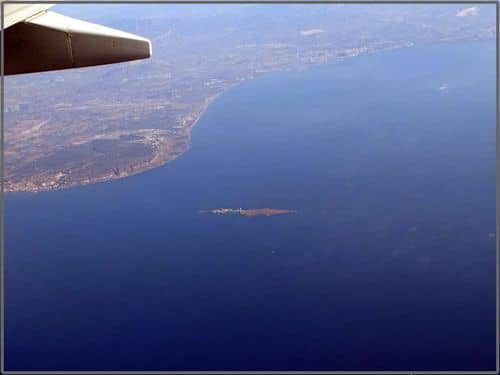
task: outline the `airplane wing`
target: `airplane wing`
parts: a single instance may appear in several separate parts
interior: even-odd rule
[[[39,72],[63,69],[84,67],[121,62],[139,59],[149,58],[152,53],[150,41],[139,36],[114,29],[64,16],[47,10],[54,4],[17,4],[9,3],[3,5],[4,9],[3,27],[4,37],[4,75]]]

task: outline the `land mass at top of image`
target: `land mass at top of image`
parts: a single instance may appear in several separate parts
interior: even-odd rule
[[[24,191],[35,192],[83,185],[124,177],[157,167],[175,159],[188,150],[192,128],[215,98],[235,85],[263,74],[276,71],[299,71],[314,65],[332,63],[364,54],[427,43],[494,39],[496,34],[494,5],[347,5],[343,4],[329,5],[207,5],[202,7],[189,5],[149,5],[112,6],[90,5],[60,5],[60,12],[116,27],[151,38],[154,54],[150,60],[94,68],[7,77],[5,81],[5,157],[4,192]]]

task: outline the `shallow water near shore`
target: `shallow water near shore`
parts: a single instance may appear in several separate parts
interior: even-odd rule
[[[6,312],[5,346],[6,370],[494,370],[495,358],[495,41],[426,45],[360,57],[337,64],[314,67],[304,72],[272,73],[244,83],[217,97],[193,129],[190,149],[173,162],[137,176],[79,188],[36,194],[8,194],[5,204]],[[235,215],[203,215],[198,212],[221,207],[296,209],[293,215],[246,217]]]

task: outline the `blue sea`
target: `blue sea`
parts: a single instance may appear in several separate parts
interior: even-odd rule
[[[73,189],[35,194],[7,194],[5,201],[5,366],[7,370],[495,370],[495,112],[495,41],[432,44],[372,54],[296,72],[270,73],[244,83],[218,97],[193,129],[190,149],[180,158],[164,166],[130,178]],[[199,210],[219,207],[296,209],[296,214],[269,217],[199,214]]]

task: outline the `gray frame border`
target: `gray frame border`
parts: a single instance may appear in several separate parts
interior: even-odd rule
[[[499,49],[500,35],[500,3],[496,0],[379,0],[245,0],[143,0],[106,0],[100,1],[92,0],[88,1],[76,0],[63,1],[29,0],[24,2],[52,4],[193,4],[334,4],[477,4],[495,4],[496,8],[496,127],[496,314],[496,369],[491,371],[377,371],[268,371],[264,370],[246,371],[233,371],[229,370],[217,371],[93,371],[5,371],[4,334],[5,301],[4,296],[5,257],[4,246],[4,47],[4,4],[21,3],[25,1],[0,0],[0,23],[1,27],[0,31],[0,108],[1,112],[0,121],[0,244],[0,374],[11,375],[48,375],[53,374],[90,375],[101,374],[118,375],[122,374],[139,375],[203,375],[236,374],[240,375],[261,374],[288,374],[292,375],[311,374],[342,374],[365,375],[378,374],[382,375],[403,374],[415,375],[420,374],[436,374],[463,375],[474,374],[495,375],[500,373],[500,230],[500,105],[499,101],[500,97],[500,53]]]

